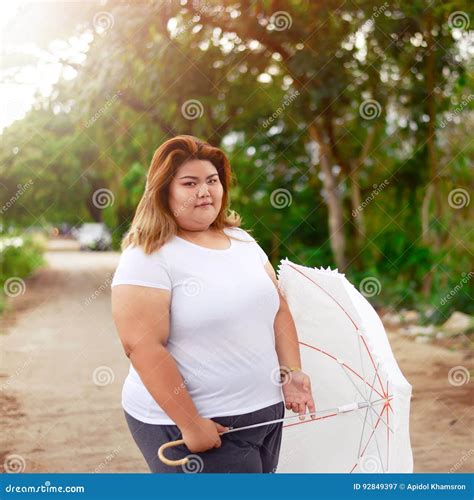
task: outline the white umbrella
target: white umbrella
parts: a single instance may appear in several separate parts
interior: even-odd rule
[[[303,371],[311,377],[313,394],[315,399],[317,419],[291,420],[284,427],[278,472],[413,472],[413,459],[409,434],[409,413],[412,388],[401,372],[393,355],[382,322],[373,308],[361,293],[337,270],[310,268],[298,265],[284,258],[278,268],[279,287],[289,306],[298,332]]]

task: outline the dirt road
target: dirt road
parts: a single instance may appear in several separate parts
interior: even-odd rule
[[[68,251],[53,250],[46,254],[49,267],[36,273],[34,277],[26,281],[26,293],[13,300],[14,314],[8,313],[2,323],[7,333],[0,336],[2,360],[0,374],[0,383],[3,387],[1,423],[2,433],[0,464],[5,467],[5,458],[9,456],[8,467],[24,467],[25,472],[113,472],[146,471],[146,467],[128,432],[120,406],[121,384],[129,368],[112,321],[110,310],[110,282],[119,257],[117,253]]]
[[[0,321],[0,387],[1,419],[0,467],[31,472],[149,472],[128,431],[120,405],[121,386],[128,370],[128,362],[123,353],[110,313],[110,282],[119,257],[119,253],[85,253],[56,244],[47,254],[48,266],[26,281],[26,293],[11,300],[11,310]],[[414,388],[412,405],[411,432],[416,472],[473,472],[473,402],[472,381],[458,385],[447,375],[455,367],[472,368],[472,360],[467,354],[418,343],[395,334],[389,334],[391,344],[403,372]]]

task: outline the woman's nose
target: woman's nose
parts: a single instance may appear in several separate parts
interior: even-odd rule
[[[199,189],[199,195],[202,195],[208,193],[208,188],[207,184],[202,184]]]

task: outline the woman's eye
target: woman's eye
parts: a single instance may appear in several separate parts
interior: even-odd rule
[[[195,183],[191,181],[186,183],[183,185],[188,186],[192,184],[196,184]],[[217,183],[217,179],[211,179],[209,182]]]

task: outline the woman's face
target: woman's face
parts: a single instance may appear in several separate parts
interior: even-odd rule
[[[223,193],[223,188],[215,167],[210,161],[194,159],[187,162],[179,167],[170,185],[169,194],[169,205],[179,227],[184,230],[193,231],[207,230],[216,218],[221,208]]]

